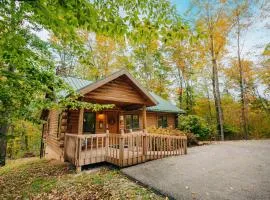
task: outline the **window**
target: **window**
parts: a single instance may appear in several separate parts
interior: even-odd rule
[[[83,126],[83,132],[86,133],[90,133],[94,134],[95,133],[95,129],[96,117],[95,113],[90,112],[86,112],[84,113]]]
[[[162,115],[158,117],[158,127],[160,127],[164,128],[168,127],[168,125],[167,116],[164,116]]]
[[[125,129],[139,129],[139,115],[125,115]]]

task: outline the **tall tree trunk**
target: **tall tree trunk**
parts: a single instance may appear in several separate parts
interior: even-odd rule
[[[183,108],[183,77],[180,69],[179,68],[178,66],[177,70],[178,68],[179,83],[180,87],[179,90],[180,88],[179,95],[179,107],[182,108]]]
[[[186,91],[185,89],[186,93],[186,109],[188,112],[188,114],[191,114],[193,111],[193,102],[192,89],[192,85],[191,87],[189,76],[186,81]]]
[[[211,46],[210,44],[211,49],[212,65],[212,78],[213,92],[215,103],[216,112],[217,124],[217,129],[221,137],[222,142],[224,139],[224,130],[223,125],[224,127],[223,120],[223,111],[221,105],[221,100],[220,95],[219,84],[218,75],[217,62],[214,50],[214,40],[212,34],[210,37]]]
[[[189,66],[187,67],[186,76],[186,103],[187,109],[189,113],[189,114],[193,113],[193,98],[192,87],[191,74],[191,70]]]
[[[6,153],[7,143],[7,139],[8,125],[5,123],[1,124],[0,125],[0,166],[4,166],[6,162]]]
[[[237,52],[238,58],[239,76],[240,74],[239,81],[240,90],[241,106],[241,122],[243,134],[246,140],[247,138],[248,140],[248,120],[247,111],[246,94],[246,90],[244,76],[243,72],[243,68],[241,60],[240,45],[240,22],[239,15],[237,15]]]
[[[210,123],[211,125],[213,121],[211,120],[213,120],[212,111],[210,97],[210,95],[208,87],[206,87],[206,91],[208,104],[209,117],[207,117],[209,125]],[[205,78],[205,85],[207,85],[206,80]]]

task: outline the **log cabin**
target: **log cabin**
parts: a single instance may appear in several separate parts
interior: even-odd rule
[[[143,148],[144,143],[142,133],[146,133],[148,127],[164,127],[176,128],[178,114],[185,112],[166,100],[152,92],[149,92],[134,78],[125,70],[121,70],[101,80],[94,82],[72,77],[64,77],[63,80],[81,95],[80,100],[82,101],[101,104],[114,104],[113,108],[96,112],[85,109],[50,110],[47,115],[46,122],[43,127],[43,140],[44,147],[43,156],[47,158],[52,158],[64,161],[69,161],[78,167],[88,164],[105,161],[108,161],[108,146],[120,150],[121,137],[131,136],[130,141],[126,139],[123,149],[129,149],[129,145],[135,147],[135,155],[137,150],[138,155],[135,164],[139,162],[138,160],[140,149],[139,142]],[[126,163],[121,162],[120,166],[124,166],[134,164],[134,158],[129,164],[130,160],[128,157]],[[91,152],[87,157],[81,158],[83,149]],[[111,162],[121,158],[121,152],[118,152],[118,158],[116,152]],[[133,138],[134,133],[141,133],[139,140]],[[102,153],[96,151],[93,157],[93,150],[102,148]],[[134,157],[134,147],[131,151]],[[150,145],[149,141],[151,138],[146,139]],[[159,142],[156,139],[152,142]],[[145,161],[145,156],[141,161]]]

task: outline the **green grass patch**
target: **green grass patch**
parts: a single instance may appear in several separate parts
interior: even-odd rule
[[[102,168],[98,171],[89,173],[89,171],[85,171],[79,174],[75,173],[74,169],[67,164],[53,160],[37,159],[23,159],[10,162],[4,167],[0,168],[0,199],[94,199],[163,199],[165,198],[154,193],[150,190],[138,185],[123,175],[119,170],[115,169]]]

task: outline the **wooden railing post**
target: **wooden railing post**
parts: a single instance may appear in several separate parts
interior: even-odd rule
[[[123,166],[124,162],[124,135],[121,134],[120,136],[119,147],[119,163],[121,167]]]
[[[109,132],[110,131],[106,130],[105,144],[105,158],[106,160],[108,156],[109,144]]]
[[[146,130],[147,125],[146,112],[146,105],[144,105],[143,108],[142,117],[143,115],[143,130]]]
[[[76,138],[76,149],[75,158],[76,172],[78,172],[78,174],[81,170],[80,160],[81,148],[81,140],[80,138]]]
[[[78,124],[78,135],[84,134],[83,133],[83,124],[84,112],[84,108],[80,108],[82,109],[79,109],[79,113]]]
[[[146,160],[147,159],[148,147],[148,139],[147,135],[143,135],[143,159]]]
[[[185,138],[184,141],[184,154],[187,154],[187,138]]]

